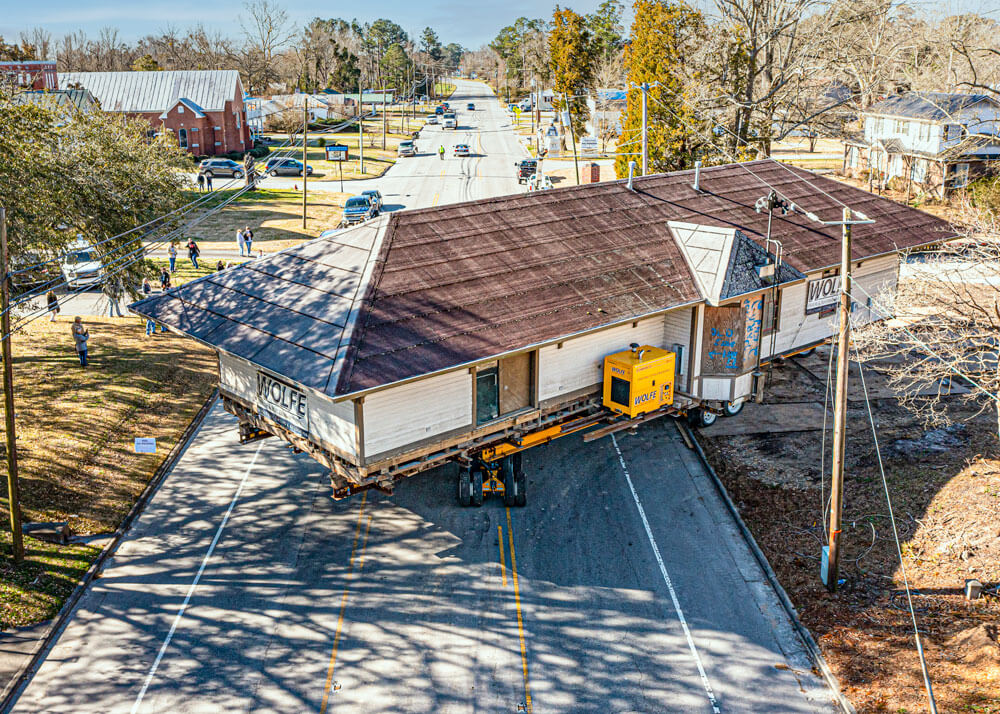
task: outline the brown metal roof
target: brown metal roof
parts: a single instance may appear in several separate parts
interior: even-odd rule
[[[820,226],[802,215],[807,210],[826,220],[840,220],[843,202],[878,222],[854,227],[855,260],[954,237],[949,225],[931,215],[802,170],[767,160],[701,169],[700,192],[692,189],[693,171],[637,178],[631,192],[622,180],[397,213],[377,227],[334,233],[221,275],[143,301],[132,309],[331,396],[342,396],[473,362],[602,326],[618,323],[703,299],[668,222],[682,222],[735,229],[763,247],[768,215],[755,212],[755,202],[773,188],[801,209],[793,214],[774,217],[772,235],[783,244],[785,262],[803,274],[840,263],[840,228]],[[308,302],[299,304],[288,290],[303,292]]]

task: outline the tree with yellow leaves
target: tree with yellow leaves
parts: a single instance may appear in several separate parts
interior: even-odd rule
[[[593,47],[585,18],[569,8],[562,9],[557,5],[553,15],[553,22],[549,35],[550,62],[557,106],[560,110],[570,109],[575,132],[577,136],[582,134],[587,113],[585,93],[592,84],[594,57]]]

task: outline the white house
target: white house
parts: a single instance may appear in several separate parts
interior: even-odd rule
[[[1000,101],[990,95],[912,92],[889,97],[871,106],[862,115],[863,135],[845,143],[844,174],[857,177],[870,175],[873,183],[884,186],[891,181],[901,187],[942,196],[967,185],[970,180],[989,171],[992,163],[1000,158]]]

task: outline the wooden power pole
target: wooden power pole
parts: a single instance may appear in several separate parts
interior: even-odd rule
[[[839,310],[840,327],[838,339],[837,368],[834,406],[830,518],[828,546],[824,582],[830,592],[836,592],[838,580],[843,493],[844,465],[846,434],[847,390],[849,363],[851,292],[851,210],[845,206],[843,210],[842,238],[841,287]]]
[[[303,114],[303,137],[302,141],[303,187],[302,218],[302,228],[306,230],[307,224],[307,180],[308,174],[307,151],[308,113],[308,96],[304,97]]]
[[[6,211],[4,207],[0,207],[0,269],[3,273],[0,277],[0,308],[3,312],[0,318],[0,329],[2,333],[3,379],[7,458],[8,466],[8,492],[13,558],[16,564],[22,562],[24,557],[23,538],[21,524],[20,499],[16,447],[15,423],[10,319],[10,285]]]
[[[358,113],[359,131],[359,174],[364,175],[364,159],[363,146],[364,140],[363,121],[364,117],[363,98],[363,87],[361,78],[359,76],[359,82],[358,86],[359,92]]]

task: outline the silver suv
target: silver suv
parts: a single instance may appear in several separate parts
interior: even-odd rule
[[[242,165],[230,159],[208,159],[201,161],[198,167],[199,173],[203,173],[209,176],[230,176],[238,180],[244,176],[244,169]]]

